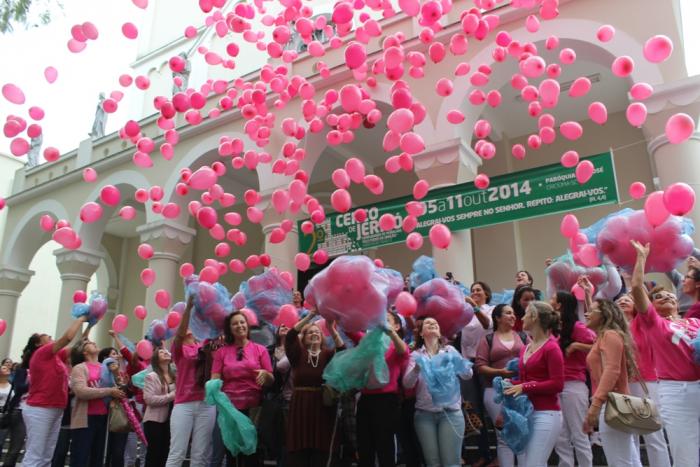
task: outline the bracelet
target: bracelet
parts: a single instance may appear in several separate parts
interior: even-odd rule
[[[476,313],[480,313],[481,311],[480,307],[478,306],[474,307],[473,308],[474,312]]]

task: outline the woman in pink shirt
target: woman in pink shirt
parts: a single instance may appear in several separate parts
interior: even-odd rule
[[[234,407],[253,419],[255,418],[254,411],[260,406],[263,386],[271,385],[274,381],[270,356],[265,347],[250,340],[250,328],[246,315],[239,310],[226,317],[224,324],[225,345],[215,352],[213,361],[211,379],[223,379],[222,391],[228,396]],[[235,458],[226,450],[227,466],[257,466],[259,461],[257,453],[247,456],[242,454]]]
[[[589,392],[586,382],[586,356],[596,338],[596,334],[578,320],[578,302],[572,294],[562,291],[553,296],[550,303],[560,317],[561,327],[559,338],[559,345],[564,355],[564,371],[565,379],[564,388],[560,397],[563,419],[562,431],[555,447],[560,460],[559,467],[574,467],[574,453],[580,467],[592,467],[593,459],[590,440],[588,434],[583,431],[583,423],[587,413],[589,398]]]
[[[635,346],[635,360],[641,377],[647,388],[650,397],[659,405],[658,388],[658,379],[653,359],[653,352],[642,327],[639,315],[636,311],[633,299],[630,294],[625,294],[620,297],[615,302],[625,315]],[[650,465],[662,467],[671,467],[667,443],[663,429],[644,436],[644,443]],[[641,382],[635,376],[630,384],[631,394],[641,398],[645,394]],[[640,451],[639,436],[634,436],[636,450]]]
[[[606,460],[611,465],[625,467],[641,467],[640,457],[633,440],[632,434],[617,430],[605,423],[605,405],[610,391],[625,394],[630,394],[628,383],[630,376],[637,373],[632,340],[624,314],[612,301],[600,299],[593,301],[591,297],[593,287],[587,277],[581,276],[577,282],[585,292],[586,296],[585,314],[588,327],[596,332],[597,338],[586,360],[590,371],[593,393],[585,424],[587,432],[598,425]]]
[[[513,381],[514,385],[505,389],[504,394],[510,396],[527,395],[534,407],[533,420],[531,421],[532,433],[525,450],[525,467],[547,467],[547,462],[561,431],[562,418],[559,397],[564,385],[564,358],[555,336],[559,329],[559,317],[549,304],[539,301],[529,303],[523,318],[523,329],[530,334],[532,341],[520,352],[518,381]]]
[[[29,361],[29,374],[30,382],[27,401],[22,413],[23,419],[26,426],[27,436],[23,465],[35,467],[49,467],[55,449],[60,429],[63,412],[68,402],[68,370],[65,363],[69,353],[66,348],[79,332],[87,317],[80,317],[74,321],[61,338],[54,342],[51,337],[45,334],[40,336],[40,346],[33,351]]]
[[[513,330],[516,320],[514,310],[508,304],[499,304],[494,308],[491,316],[494,323],[494,332],[481,338],[476,351],[475,366],[483,378],[485,388],[483,398],[489,416],[495,424],[501,413],[502,405],[494,402],[495,391],[492,387],[493,378],[497,376],[508,378],[513,377],[513,372],[505,369],[506,364],[513,358],[518,358],[527,341],[525,334]],[[515,465],[515,456],[513,452],[503,440],[497,430],[497,446],[498,466],[503,467],[511,467]],[[520,463],[524,463],[524,457],[520,457]]]
[[[211,451],[212,436],[216,415],[216,409],[205,402],[204,382],[208,379],[209,375],[204,372],[206,360],[203,350],[203,344],[196,341],[189,327],[191,311],[194,304],[192,295],[190,296],[171,348],[171,355],[177,369],[177,374],[174,405],[170,419],[170,449],[166,463],[166,467],[180,467],[185,459],[191,437],[190,460],[190,467],[203,467],[208,464]]]
[[[693,298],[693,303],[686,313],[685,318],[700,318],[700,269],[691,266],[689,267],[682,284],[682,292]]]
[[[644,276],[646,261],[649,251],[649,245],[642,245],[638,242],[631,241],[637,252],[637,258],[632,279],[632,294],[641,325],[650,345],[653,349],[654,362],[659,380],[660,414],[668,434],[671,453],[675,466],[697,466],[700,459],[698,448],[700,441],[700,367],[694,363],[691,341],[697,337],[700,326],[700,320],[695,318],[681,319],[678,313],[678,303],[675,295],[667,291],[654,292],[650,298],[644,286]]]

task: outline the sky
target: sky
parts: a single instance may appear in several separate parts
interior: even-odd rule
[[[29,106],[41,106],[47,114],[40,123],[44,132],[44,147],[54,146],[64,153],[76,148],[81,141],[87,138],[93,122],[99,93],[120,90],[126,94],[117,112],[108,116],[107,133],[115,131],[128,119],[133,117],[128,108],[129,92],[140,92],[134,88],[124,89],[119,86],[118,77],[122,74],[131,72],[129,65],[136,57],[137,40],[128,40],[121,34],[121,25],[128,20],[142,29],[147,17],[147,12],[136,7],[131,0],[62,0],[63,8],[55,11],[50,24],[26,30],[19,25],[12,33],[0,35],[0,61],[3,65],[0,74],[0,84],[13,83],[21,87],[28,99],[24,106],[12,105],[0,96],[0,119],[3,123],[7,115],[17,114],[26,119]],[[686,57],[689,75],[700,74],[700,54],[694,53],[700,45],[700,28],[695,27],[700,21],[700,0],[680,0],[682,6]],[[70,53],[66,46],[72,26],[89,20],[97,26],[100,35],[97,41],[89,41],[85,50],[78,54]],[[58,80],[50,85],[44,78],[44,70],[48,65],[58,69]],[[9,154],[9,140],[2,135],[0,139],[0,151]]]

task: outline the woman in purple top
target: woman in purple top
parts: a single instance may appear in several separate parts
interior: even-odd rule
[[[553,308],[559,315],[561,323],[561,328],[559,338],[559,345],[564,357],[564,388],[560,396],[563,419],[562,429],[555,448],[560,460],[559,467],[574,467],[574,451],[579,467],[591,467],[593,460],[591,446],[588,435],[583,430],[583,424],[588,410],[589,392],[586,382],[586,356],[596,339],[596,334],[585,326],[578,318],[578,301],[572,294],[562,291],[553,296],[550,301]]]
[[[225,345],[215,352],[213,362],[211,379],[223,379],[222,390],[228,397],[237,409],[254,419],[261,402],[263,386],[271,385],[274,381],[270,356],[265,347],[250,340],[250,328],[246,316],[239,310],[226,317],[224,324],[224,333]],[[257,466],[259,462],[257,452],[248,456],[240,455],[235,459],[227,449],[226,457],[228,466]]]

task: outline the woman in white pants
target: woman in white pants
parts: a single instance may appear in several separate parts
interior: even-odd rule
[[[541,301],[534,301],[528,305],[523,318],[523,329],[530,334],[532,340],[521,352],[519,360],[519,370],[518,381],[513,381],[514,385],[504,390],[505,396],[527,395],[534,407],[532,426],[533,431],[525,450],[525,467],[547,467],[547,462],[561,431],[562,418],[559,397],[564,385],[564,358],[555,337],[559,329],[559,317],[549,304]]]
[[[658,388],[658,379],[653,359],[652,350],[642,329],[640,321],[634,307],[634,301],[628,293],[616,299],[616,303],[623,312],[628,322],[635,346],[635,354],[637,366],[641,377],[647,387],[650,397],[659,407]],[[671,467],[671,463],[666,440],[663,429],[644,436],[645,449],[651,466],[666,467]],[[636,378],[630,384],[631,394],[638,397],[644,396],[644,391],[640,382]],[[634,439],[637,450],[640,448],[639,437],[635,435]]]
[[[631,241],[637,252],[637,258],[632,279],[632,294],[642,330],[654,352],[654,363],[659,381],[658,389],[660,404],[660,414],[665,428],[669,436],[669,443],[674,466],[698,466],[700,459],[698,447],[700,443],[700,366],[694,364],[691,341],[698,336],[700,328],[700,320],[695,318],[683,319],[678,315],[678,302],[674,294],[660,288],[655,289],[648,295],[644,285],[644,270],[650,246]]]
[[[64,409],[68,401],[68,370],[65,363],[69,353],[66,348],[77,334],[86,320],[84,316],[75,320],[58,341],[52,341],[50,336],[45,334],[35,334],[31,336],[23,354],[22,365],[29,368],[29,385],[28,397],[22,412],[23,419],[26,427],[27,437],[22,465],[26,467],[46,467],[50,465],[57,441]]]
[[[193,303],[192,295],[189,300],[173,342],[171,350],[172,359],[177,368],[176,391],[173,410],[170,419],[170,449],[166,463],[166,467],[180,467],[185,459],[191,437],[190,466],[195,467],[203,467],[207,465],[210,457],[212,441],[212,432],[215,424],[216,410],[204,401],[205,392],[203,382],[198,380],[197,375],[198,366],[205,363],[198,358],[202,344],[197,342],[188,328]],[[207,380],[209,375],[204,375]]]
[[[580,467],[592,467],[593,458],[590,440],[588,434],[583,431],[583,424],[588,409],[589,391],[586,382],[586,357],[596,338],[595,333],[586,327],[578,318],[578,303],[575,297],[567,292],[561,291],[552,297],[550,303],[560,317],[561,323],[561,329],[559,337],[559,345],[565,356],[564,365],[565,382],[563,391],[560,397],[563,419],[562,431],[555,447],[557,453],[559,457],[559,467],[574,467],[576,458]]]
[[[514,311],[510,305],[500,304],[493,309],[491,316],[494,323],[494,332],[482,337],[476,350],[475,366],[484,380],[484,404],[491,420],[496,424],[502,409],[501,405],[494,402],[495,391],[492,386],[493,377],[500,376],[505,378],[512,377],[514,373],[505,369],[507,362],[514,358],[518,358],[521,350],[526,344],[523,340],[522,335],[512,329],[516,320]],[[515,465],[515,455],[496,430],[498,465],[502,467],[511,467]],[[519,455],[519,462],[521,465],[525,458]]]
[[[586,293],[586,304],[585,313],[588,327],[596,332],[597,338],[586,360],[590,372],[593,390],[590,407],[586,417],[586,427],[588,431],[597,424],[603,445],[604,451],[608,465],[619,467],[641,467],[639,452],[635,447],[632,434],[617,430],[606,424],[604,417],[608,393],[613,392],[624,394],[630,394],[628,382],[630,376],[637,373],[632,340],[624,314],[612,301],[599,299],[592,302],[592,283],[584,276],[577,281]]]

